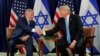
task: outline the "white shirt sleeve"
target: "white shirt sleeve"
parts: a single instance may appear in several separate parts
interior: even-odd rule
[[[44,30],[43,33],[44,37],[46,34],[46,32]]]
[[[35,32],[35,28],[34,29],[33,27],[32,32]]]

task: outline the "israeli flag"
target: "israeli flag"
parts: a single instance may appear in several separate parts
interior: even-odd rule
[[[94,47],[93,51],[94,49],[94,54],[98,54],[100,51],[100,42],[99,44],[100,38],[100,17],[98,11],[99,11],[98,8],[96,0],[82,0],[81,2],[80,13],[79,13],[81,17],[84,27],[95,27],[95,34],[96,38],[94,38],[94,46],[93,49]],[[88,48],[89,51],[88,52],[92,49]]]
[[[34,28],[43,29],[41,30],[51,29],[52,24],[51,23],[51,19],[49,13],[49,9],[48,5],[47,0],[35,0],[34,9],[34,20],[36,23],[36,27]],[[43,48],[43,52],[46,53],[51,52],[55,47],[55,46],[54,42],[49,42],[43,41],[44,43]],[[40,38],[38,35],[39,34],[34,34],[34,35],[33,39],[34,37],[33,41],[35,41],[33,43],[37,50],[38,50],[37,46],[38,48],[37,39]],[[40,37],[42,38],[44,38],[44,37]]]

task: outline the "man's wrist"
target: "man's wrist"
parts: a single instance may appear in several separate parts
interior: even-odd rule
[[[46,34],[46,32],[44,30],[43,33],[44,37]]]
[[[35,32],[35,28],[34,29],[33,27],[32,32]]]

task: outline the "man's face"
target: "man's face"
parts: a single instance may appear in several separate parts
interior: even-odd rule
[[[65,17],[63,18],[67,17],[68,13],[69,14],[67,9],[63,8],[64,9],[60,9],[60,13],[61,17]]]
[[[27,17],[29,21],[33,20],[34,13],[32,12],[27,12],[26,14],[26,18]]]

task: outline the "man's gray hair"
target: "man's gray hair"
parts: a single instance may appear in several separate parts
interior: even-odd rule
[[[63,5],[59,7],[59,10],[65,9],[69,11],[69,14],[71,12],[69,6],[67,5]]]
[[[25,13],[32,12],[33,14],[33,10],[31,9],[26,9]]]

